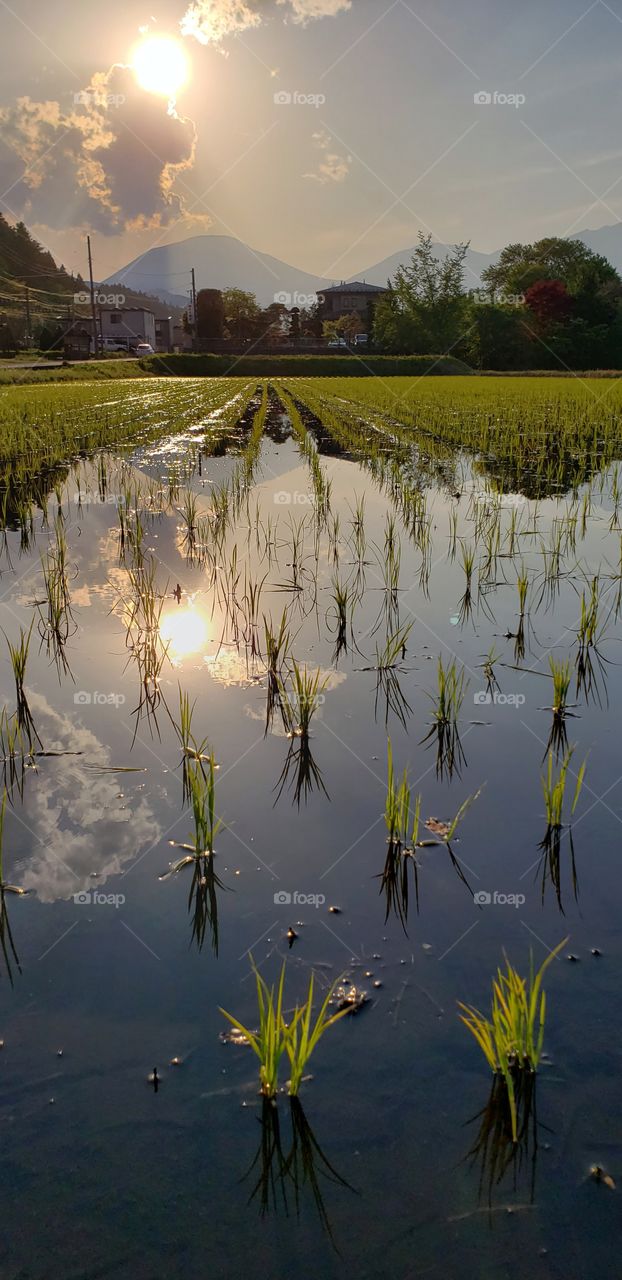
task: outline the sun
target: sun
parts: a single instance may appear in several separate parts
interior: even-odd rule
[[[170,658],[175,662],[203,651],[209,639],[209,632],[207,618],[196,606],[192,605],[186,608],[176,609],[163,615],[160,624],[160,637],[166,646]]]
[[[150,36],[139,44],[133,52],[131,65],[140,87],[148,92],[161,95],[173,99],[187,81],[189,70],[186,55],[179,41],[169,36]]]

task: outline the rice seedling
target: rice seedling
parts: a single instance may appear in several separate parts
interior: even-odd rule
[[[462,541],[461,546],[462,565],[465,577],[465,589],[459,603],[458,613],[461,626],[468,620],[472,613],[472,578],[475,562],[475,549],[472,545],[468,545]]]
[[[412,829],[410,825],[411,803],[411,793],[408,781],[408,772],[406,768],[398,782],[394,772],[392,744],[389,737],[387,744],[387,792],[385,804],[385,823],[388,833],[388,842],[393,845],[416,845],[418,836],[421,801],[421,795],[416,796]]]
[[[442,777],[445,771],[450,778],[455,772],[459,775],[462,765],[466,762],[459,735],[458,719],[469,684],[464,668],[459,672],[455,658],[445,667],[442,656],[439,656],[437,672],[437,695],[428,694],[434,705],[430,730],[422,740],[423,744],[435,741],[437,749],[437,759],[436,766],[437,774]]]
[[[267,734],[272,724],[274,712],[279,696],[279,689],[283,676],[283,666],[290,647],[291,641],[287,618],[287,611],[283,610],[278,630],[273,629],[272,617],[269,622],[263,614],[265,645],[265,658],[267,674],[267,707],[265,733]]]
[[[287,684],[278,676],[279,701],[285,727],[289,735],[305,739],[309,737],[311,720],[323,700],[323,692],[329,682],[329,676],[323,677],[320,668],[311,673],[306,666],[302,667],[292,657]]]
[[[220,1011],[232,1026],[243,1035],[259,1060],[260,1091],[266,1098],[274,1099],[278,1093],[280,1065],[284,1055],[289,1062],[289,1077],[287,1088],[290,1096],[297,1097],[309,1060],[326,1031],[348,1013],[346,1008],[329,1014],[330,1000],[337,983],[331,986],[313,1023],[314,974],[310,976],[306,997],[301,1005],[296,1004],[288,1023],[284,1014],[284,993],[286,966],[284,961],[277,986],[269,987],[257,969],[251,956],[251,965],[255,977],[259,1025],[258,1031],[253,1031],[221,1007]]]
[[[500,687],[495,671],[495,666],[500,660],[501,655],[497,654],[495,644],[493,642],[482,664],[482,668],[486,684],[486,692],[492,697],[495,691],[499,691]]]
[[[30,744],[37,743],[42,746],[30,708],[25,688],[26,671],[34,622],[34,616],[27,633],[20,625],[20,639],[15,645],[9,640],[5,633],[15,685],[16,699],[16,718],[19,729]]]
[[[546,774],[541,776],[541,783],[545,806],[545,814],[549,830],[561,830],[563,823],[566,788],[570,766],[575,749],[573,745],[567,749],[557,774],[554,773],[554,757],[553,752],[549,750]],[[570,812],[571,817],[574,813],[582,790],[587,764],[586,758],[580,767],[575,779],[575,787]]]
[[[67,545],[62,518],[57,517],[55,523],[55,532],[56,536],[54,545],[48,548],[45,558],[41,557],[45,591],[45,601],[36,601],[40,614],[38,628],[42,643],[46,644],[47,652],[52,654],[60,677],[62,671],[65,675],[70,671],[65,648],[71,634],[75,633],[76,627],[71,608],[67,564]],[[41,613],[45,603],[46,613]]]
[[[183,541],[187,549],[189,555],[191,556],[196,545],[199,513],[198,500],[196,495],[190,490],[186,490],[183,497],[183,502],[181,508],[178,508],[178,513],[182,519],[183,523]]]
[[[517,577],[517,586],[519,601],[519,615],[521,619],[525,616],[527,605],[527,601],[529,585],[529,577],[525,565],[523,563]]]
[[[499,968],[492,985],[493,994],[490,1018],[485,1016],[473,1007],[459,1002],[461,1020],[477,1041],[493,1074],[502,1078],[505,1084],[510,1109],[513,1143],[518,1144],[517,1086],[523,1074],[532,1075],[537,1071],[543,1047],[546,1012],[546,997],[542,985],[545,972],[567,942],[567,937],[553,949],[536,973],[531,955],[529,979],[522,978],[506,957],[506,973]]]
[[[353,623],[354,611],[357,602],[355,593],[350,584],[342,580],[335,574],[332,579],[331,602],[331,607],[327,612],[327,617],[335,624],[330,629],[335,638],[334,642],[333,663],[337,666],[340,656],[348,652],[348,627],[353,637]]]

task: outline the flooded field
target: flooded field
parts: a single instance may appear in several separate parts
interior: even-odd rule
[[[619,1104],[622,879],[620,875],[622,659],[622,402],[616,385],[569,380],[447,379],[187,380],[9,390],[1,394],[0,729],[5,795],[0,868],[0,1056],[4,1229],[0,1257],[5,1279],[190,1276],[416,1278],[600,1279],[621,1247],[622,1117]],[[279,1062],[276,1092],[263,1084],[254,1048],[221,1010],[255,1033],[261,1022],[253,966],[276,989],[284,962],[283,1019],[297,1028],[314,972],[314,1019],[327,995],[326,1017],[346,1009],[300,1066],[298,1094],[287,1048]],[[496,970],[526,979],[544,964],[545,1009],[534,994],[529,1055],[516,1050],[494,1075],[462,1005],[489,1013]]]

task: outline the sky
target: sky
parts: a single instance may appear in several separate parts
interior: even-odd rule
[[[619,127],[622,104],[622,0],[346,0],[131,0],[105,4],[90,0],[0,0],[0,27],[4,67],[0,93],[0,209],[11,222],[20,218],[69,270],[86,274],[85,234],[91,232],[96,278],[102,279],[153,246],[204,233],[226,233],[315,275],[346,279],[415,242],[420,229],[444,244],[468,240],[477,251],[492,252],[505,244],[614,224],[622,218],[622,146]]]

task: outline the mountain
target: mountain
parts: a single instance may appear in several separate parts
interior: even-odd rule
[[[125,284],[128,288],[146,290],[178,305],[182,294],[182,304],[187,303],[191,284],[191,270],[194,266],[197,291],[204,287],[223,289],[235,287],[254,293],[261,306],[268,306],[280,293],[292,296],[313,294],[328,282],[289,265],[270,255],[255,251],[234,237],[217,235],[200,235],[175,243],[151,249],[111,275],[105,283]]]
[[[388,279],[394,276],[399,266],[409,265],[417,246],[413,246],[389,256],[379,263],[366,269],[351,279],[363,280],[370,284],[386,286]],[[465,286],[467,290],[479,288],[482,271],[491,264],[497,262],[501,251],[488,255],[469,248],[465,260]],[[433,251],[437,258],[444,259],[450,251],[452,247],[439,243],[433,243]]]
[[[304,298],[335,282],[300,270],[272,256],[252,249],[234,237],[217,235],[200,235],[172,244],[151,249],[111,275],[103,284],[156,295],[170,306],[182,308],[187,305],[191,282],[191,267],[195,268],[197,290],[206,287],[222,289],[235,287],[254,292],[260,305],[267,306],[281,295],[290,307],[298,294],[299,305],[305,305]],[[595,251],[603,254],[622,274],[622,222],[614,225],[577,233],[570,238],[581,240]],[[398,252],[348,278],[349,282],[362,279],[370,284],[385,286],[388,279],[393,277],[398,267],[410,263],[415,246]],[[465,285],[467,289],[478,289],[484,268],[498,261],[501,252],[486,254],[469,248],[465,261]],[[433,246],[436,256],[443,258],[451,251],[449,246],[438,243]]]
[[[620,274],[622,274],[622,221],[615,224],[604,226],[596,230],[585,230],[568,237],[573,240],[580,240],[589,248],[595,252],[603,255]]]

